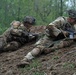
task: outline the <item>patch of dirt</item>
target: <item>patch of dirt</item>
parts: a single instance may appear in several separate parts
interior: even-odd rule
[[[20,49],[16,51],[10,52],[1,53],[0,56],[0,75],[76,75],[76,44],[73,45],[69,47],[57,50],[53,52],[46,55],[43,54],[32,61],[31,60],[30,66],[31,67],[27,66],[24,68],[17,68],[16,64],[20,62],[26,54],[34,48],[34,43],[36,42],[32,42],[25,45],[25,46],[20,48]],[[33,32],[41,33],[42,31],[42,34],[45,30],[45,26],[37,26],[39,27],[34,27],[30,30]],[[34,66],[31,66],[32,65]]]

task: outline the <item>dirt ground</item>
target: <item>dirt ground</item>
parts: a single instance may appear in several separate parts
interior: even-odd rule
[[[17,66],[16,66],[23,58],[26,54],[34,48],[34,43],[36,42],[32,42],[30,43],[29,43],[17,50],[12,52],[5,52],[0,54],[0,75],[76,75],[76,44],[73,45],[69,47],[57,50],[54,50],[56,51],[50,53],[46,55],[43,54],[35,59],[34,59],[31,61],[29,66],[25,66],[24,68],[17,68]],[[36,32],[40,33],[41,31],[43,34],[45,27],[46,26],[42,27],[44,26],[38,26],[40,27],[35,27],[31,29],[33,31],[31,32]]]

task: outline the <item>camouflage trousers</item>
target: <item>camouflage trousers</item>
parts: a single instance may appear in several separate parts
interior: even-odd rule
[[[53,41],[53,39],[48,37],[45,35],[44,37],[39,40],[39,41],[35,43],[36,47],[31,51],[28,53],[27,54],[22,61],[26,61],[24,62],[31,60],[37,56],[42,54],[40,53],[45,53],[46,54],[56,50],[57,49],[64,48],[62,47],[67,47],[73,44],[75,42],[72,40],[68,40],[64,39],[56,41]]]
[[[21,45],[20,44],[20,43],[15,41],[7,42],[5,38],[1,37],[0,38],[0,52],[4,52],[17,50]]]
[[[73,44],[75,42],[72,40],[68,40],[64,39],[56,41],[53,41],[52,38],[50,38],[46,36],[45,36],[37,42],[36,43],[37,46],[31,51],[31,54],[34,56],[40,55],[42,53],[51,53],[49,52],[56,50],[54,49],[59,49],[65,47],[67,47]]]
[[[15,51],[16,50],[21,46],[19,42],[13,41],[11,42],[10,42],[4,46],[3,50],[4,52],[11,51]]]

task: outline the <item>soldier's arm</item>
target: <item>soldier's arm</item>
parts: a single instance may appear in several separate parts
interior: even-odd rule
[[[49,31],[54,33],[55,36],[57,36],[61,33],[65,32],[61,29],[61,28],[65,21],[63,17],[60,17],[58,18],[47,26],[46,27],[47,32],[49,29]],[[62,31],[63,31],[64,32],[62,32]]]
[[[10,33],[15,36],[21,36],[22,34],[22,30],[20,29],[11,29]]]

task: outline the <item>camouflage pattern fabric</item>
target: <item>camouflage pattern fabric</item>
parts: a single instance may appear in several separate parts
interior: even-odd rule
[[[29,32],[30,30],[26,28],[23,24],[18,21],[14,21],[11,23],[11,27],[4,32],[1,36],[0,41],[1,41],[0,44],[0,50],[3,51],[10,51],[11,50],[12,51],[17,49],[28,42],[31,42],[29,41],[36,39],[34,38],[38,37]]]
[[[52,32],[53,34],[53,36],[57,36],[59,33],[63,32],[63,34],[65,30],[74,30],[75,32],[76,28],[76,24],[72,25],[67,21],[67,17],[60,17],[58,18],[47,26],[47,27],[45,28],[49,30],[49,34],[50,36]]]
[[[19,66],[24,65],[24,66],[29,64],[30,59],[31,60],[42,53],[46,53],[44,54],[49,53],[57,49],[70,46],[71,45],[75,42],[74,41],[73,39],[69,40],[66,40],[66,38],[69,38],[68,34],[69,33],[64,30],[71,30],[76,31],[76,24],[72,25],[69,23],[68,24],[67,17],[60,17],[58,18],[47,26],[46,25],[46,29],[45,36],[35,43],[36,47],[31,51],[28,53],[27,54],[24,58],[25,59],[21,60],[21,62],[17,65]],[[64,38],[61,38],[62,37]],[[56,39],[57,38],[59,39]]]
[[[46,34],[45,32],[46,35],[37,42],[36,43],[35,45],[37,46],[30,52],[25,56],[25,60],[27,58],[29,61],[30,59],[30,54],[32,58],[33,56],[33,58],[38,55],[39,55],[44,52],[44,53],[48,53],[52,51],[50,50],[53,50],[61,48],[71,46],[69,45],[73,44],[74,40],[68,40],[64,39],[70,37],[65,34],[64,36],[65,29],[66,30],[67,29],[71,29],[75,31],[76,31],[76,25],[72,25],[68,23],[67,18],[68,17],[60,17],[58,18],[47,26],[46,27]],[[49,43],[50,45],[51,43],[50,48],[48,51],[44,48],[49,48]],[[59,36],[59,38],[58,40],[55,41],[55,39]],[[62,35],[60,36],[59,35],[62,33],[63,35],[63,38],[61,38],[60,37],[62,37]]]
[[[0,51],[5,51],[14,50],[18,49],[21,45],[22,43],[23,45],[26,41],[26,39],[22,37],[22,36],[24,32],[26,36],[28,33],[27,29],[25,29],[27,28],[22,25],[18,26],[20,27],[15,28],[12,26],[9,28],[1,35],[0,40]],[[19,40],[20,40],[20,41],[19,42]]]
[[[16,41],[11,41],[13,42],[10,42],[6,45],[3,47],[3,52],[11,51],[15,51],[16,50],[20,47],[21,47],[21,44],[20,43]]]
[[[2,52],[3,48],[6,44],[6,42],[2,36],[0,36],[0,52]]]
[[[2,53],[4,46],[6,46],[9,41],[11,41],[11,36],[10,32],[11,28],[9,28],[1,35],[0,36],[0,50]]]
[[[74,40],[65,40],[66,37],[69,38],[69,36],[66,35],[63,37],[63,39],[60,38],[59,41],[56,43],[56,41],[54,41],[60,33],[63,33],[63,36],[66,29],[70,29],[76,31],[76,25],[72,25],[67,22],[67,17],[59,17],[59,18],[57,18],[56,20],[51,23],[46,27],[46,36],[43,37],[41,40],[38,41],[39,42],[36,47],[39,47],[40,50],[43,52],[45,49],[44,48],[47,48],[49,44],[51,44],[51,46],[54,46],[52,48],[49,49],[58,49],[58,48],[63,48],[64,47],[70,46],[74,42]],[[62,34],[61,37],[62,37]],[[53,42],[55,42],[53,43]],[[43,48],[43,47],[45,47]],[[60,37],[60,36],[59,36]],[[41,53],[41,52],[40,52]]]

